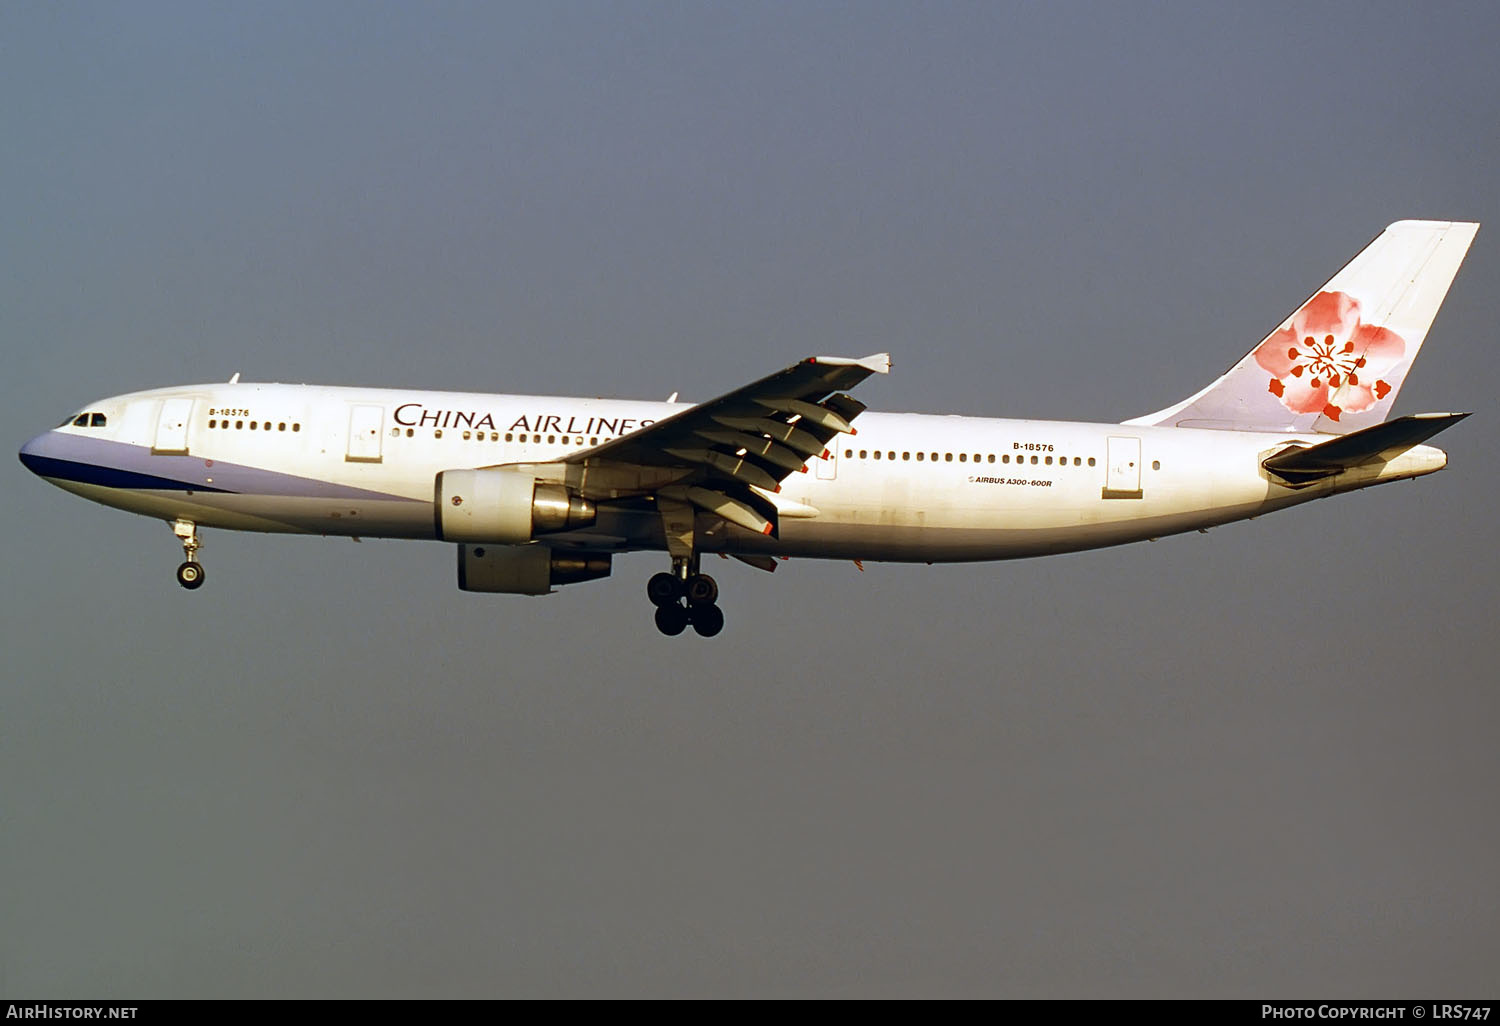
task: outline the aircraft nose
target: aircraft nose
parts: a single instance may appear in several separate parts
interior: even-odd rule
[[[44,453],[52,432],[48,431],[41,434],[31,439],[24,444],[19,451],[19,459],[29,470],[41,476],[46,460]]]

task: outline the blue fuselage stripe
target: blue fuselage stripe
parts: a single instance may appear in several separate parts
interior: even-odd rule
[[[22,452],[20,459],[28,468],[41,477],[121,489],[186,491],[227,493],[228,490],[198,483],[190,483],[99,465],[58,459]]]

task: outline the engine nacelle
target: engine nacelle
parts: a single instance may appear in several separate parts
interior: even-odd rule
[[[460,544],[458,548],[458,585],[461,590],[483,592],[537,595],[547,594],[556,586],[606,577],[611,573],[612,554],[595,552],[559,553],[545,545],[478,545]]]
[[[571,493],[564,485],[537,481],[531,475],[500,467],[472,470],[451,470],[438,473],[435,482],[435,515],[437,535],[442,540],[456,542],[483,542],[518,545],[531,541],[535,536],[591,526],[597,517],[594,504]]]

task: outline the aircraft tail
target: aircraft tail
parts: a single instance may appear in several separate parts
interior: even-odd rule
[[[1264,340],[1215,382],[1191,397],[1161,411],[1130,420],[1126,424],[1346,434],[1379,424],[1389,417],[1396,396],[1479,227],[1478,223],[1406,220],[1392,224]]]

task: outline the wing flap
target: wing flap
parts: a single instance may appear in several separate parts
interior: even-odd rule
[[[775,413],[790,413],[810,423],[834,433],[853,433],[852,427],[848,420],[827,406],[806,402],[802,400],[788,397],[770,398],[757,398],[752,400],[757,404]]]
[[[822,440],[790,423],[765,417],[744,417],[714,416],[712,421],[731,429],[763,435],[767,438],[781,443],[805,459],[820,455],[826,451],[826,439]],[[705,437],[713,437],[706,432],[699,431]]]
[[[662,494],[671,497],[679,495],[694,505],[756,534],[775,535],[777,528],[775,509],[769,503],[757,504],[752,503],[753,493],[741,498],[718,491],[692,486],[682,489],[664,489]]]

